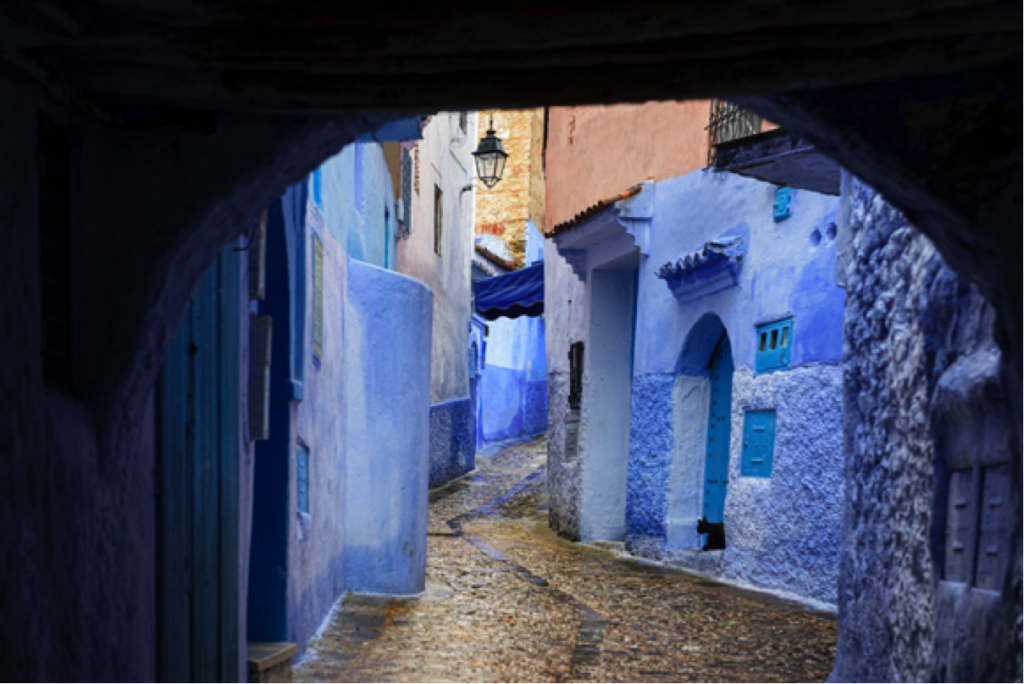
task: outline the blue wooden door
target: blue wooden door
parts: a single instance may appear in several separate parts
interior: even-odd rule
[[[170,347],[157,387],[158,603],[158,679],[162,681],[238,681],[239,408],[239,287],[238,256],[230,246],[221,254],[190,300],[187,311]]]
[[[731,355],[731,348],[727,335],[723,334],[714,351],[709,365],[710,383],[709,417],[707,435],[707,460],[705,470],[705,486],[703,514],[711,524],[723,522],[725,501],[728,483],[733,363]]]

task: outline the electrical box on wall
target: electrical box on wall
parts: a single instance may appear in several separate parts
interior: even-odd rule
[[[776,418],[776,410],[765,410],[761,411],[748,411],[745,415],[742,449],[741,476],[769,478],[772,472],[774,449]]]
[[[792,317],[757,326],[757,338],[755,367],[756,373],[765,373],[789,368],[793,338],[793,322]]]

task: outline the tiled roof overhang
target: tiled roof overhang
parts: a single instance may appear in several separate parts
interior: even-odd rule
[[[476,252],[483,258],[489,261],[493,264],[507,271],[514,271],[518,268],[514,262],[509,260],[504,259],[496,255],[485,247],[479,244],[475,244],[474,247]]]
[[[588,207],[570,219],[554,226],[553,229],[544,235],[549,238],[553,237],[571,229],[589,218],[620,201],[628,199],[637,195],[643,190],[643,183],[639,183],[618,194],[618,195],[600,200],[595,204]]]
[[[569,265],[578,278],[585,280],[588,271],[615,262],[620,267],[629,262],[637,265],[641,256],[648,254],[650,225],[654,209],[655,186],[653,181],[646,181],[631,188],[616,198],[606,199],[574,218],[571,226],[568,222],[561,224],[549,235],[559,254]]]
[[[701,249],[687,254],[680,258],[666,263],[657,270],[656,276],[664,280],[675,297],[682,303],[738,285],[739,275],[746,253],[746,244],[742,237],[735,236],[706,242]]]

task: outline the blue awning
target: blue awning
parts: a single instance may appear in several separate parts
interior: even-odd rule
[[[476,312],[488,320],[495,320],[500,317],[517,318],[521,316],[540,316],[544,310],[544,279],[543,262],[514,272],[481,280],[474,283]]]

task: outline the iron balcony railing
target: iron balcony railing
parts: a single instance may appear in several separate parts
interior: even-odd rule
[[[716,145],[760,133],[762,126],[762,118],[756,114],[726,101],[717,99],[712,101],[709,124],[706,129],[708,133],[708,154],[707,163],[708,167],[714,166],[716,161]]]

